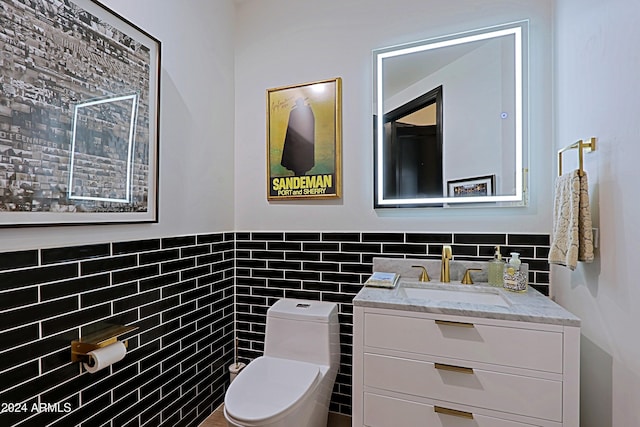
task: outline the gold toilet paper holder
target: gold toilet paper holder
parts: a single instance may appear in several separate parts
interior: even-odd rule
[[[138,327],[132,326],[127,326],[115,325],[80,338],[80,340],[73,340],[71,343],[71,358],[72,362],[89,362],[89,358],[88,353],[95,350],[117,342],[117,337],[131,331],[138,329]],[[122,341],[125,346],[127,346],[127,341]]]

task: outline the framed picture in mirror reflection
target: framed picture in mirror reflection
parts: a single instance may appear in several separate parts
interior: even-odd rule
[[[447,182],[448,186],[448,197],[466,197],[489,196],[494,195],[495,181],[495,175],[482,176],[462,179],[450,180]]]

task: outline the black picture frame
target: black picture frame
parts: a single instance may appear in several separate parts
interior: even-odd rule
[[[0,17],[4,22],[0,44],[4,44],[0,61],[0,171],[0,227],[158,222],[159,130],[161,41],[95,0],[24,2],[0,0]]]
[[[448,197],[468,197],[489,196],[494,195],[495,189],[495,175],[488,175],[483,176],[452,180],[447,181]]]

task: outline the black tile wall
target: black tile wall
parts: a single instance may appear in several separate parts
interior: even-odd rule
[[[444,244],[453,245],[454,259],[475,260],[488,260],[493,257],[494,245],[501,245],[501,252],[505,256],[514,251],[521,253],[521,258],[530,265],[530,284],[548,296],[549,266],[546,260],[550,243],[549,234],[398,233],[369,233],[347,232],[316,233],[310,232],[284,233],[240,232],[236,234],[236,290],[237,296],[236,313],[236,329],[239,340],[239,355],[245,362],[263,354],[266,310],[279,298],[299,298],[337,302],[339,308],[341,339],[341,364],[332,397],[331,410],[349,415],[351,411],[351,384],[353,311],[352,300],[361,288],[363,282],[372,272],[373,257],[422,258],[439,258]]]
[[[0,426],[7,426],[150,426],[197,426],[222,402],[228,382],[227,366],[232,362],[234,337],[234,233],[209,234],[2,253],[0,260]],[[140,328],[122,337],[128,340],[128,353],[123,360],[94,374],[82,372],[80,364],[70,362],[70,342],[107,325],[116,323],[134,325]],[[267,302],[250,300],[250,304]]]
[[[0,277],[0,404],[25,403],[19,407],[27,410],[0,413],[0,426],[152,426],[197,425],[222,402],[228,382],[227,366],[232,361],[235,325],[241,359],[248,361],[263,354],[266,311],[279,297],[332,301],[339,305],[341,340],[341,365],[332,398],[331,411],[351,414],[352,300],[372,271],[373,257],[438,258],[443,244],[453,245],[454,259],[488,260],[493,254],[493,246],[500,243],[503,255],[516,250],[530,266],[530,284],[548,295],[549,266],[546,260],[551,239],[546,234],[403,233],[317,232],[240,232],[175,237],[1,253]],[[138,325],[139,329],[128,334],[129,350],[125,359],[95,374],[82,373],[79,365],[69,362],[70,342],[111,323]],[[41,404],[49,404],[48,410],[36,410]]]

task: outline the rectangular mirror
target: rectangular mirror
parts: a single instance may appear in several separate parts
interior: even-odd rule
[[[474,204],[484,206],[512,206],[525,204],[528,133],[527,107],[528,93],[528,21],[523,21],[376,50],[373,53],[375,76],[374,99],[374,207],[436,207]]]

